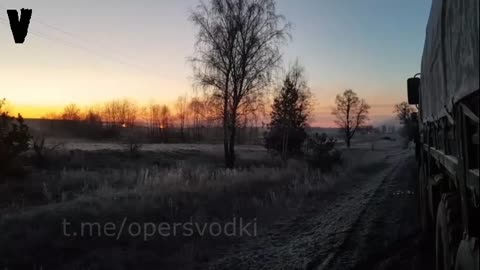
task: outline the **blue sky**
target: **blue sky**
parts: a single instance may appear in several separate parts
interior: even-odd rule
[[[192,93],[191,66],[186,59],[193,54],[194,28],[188,19],[189,12],[199,0],[170,1],[148,0],[129,1],[111,0],[95,1],[39,0],[0,0],[0,42],[0,96],[4,96],[19,108],[58,107],[71,102],[86,104],[104,101],[116,97],[131,97],[143,103],[153,99],[165,103],[174,101],[177,96],[186,93]],[[310,86],[317,99],[318,119],[323,122],[331,118],[329,111],[336,94],[348,88],[353,89],[372,105],[372,117],[377,121],[391,116],[392,104],[404,100],[406,95],[405,79],[419,71],[427,21],[432,0],[278,0],[278,12],[284,15],[292,25],[292,40],[284,49],[284,66],[298,58],[305,67]],[[24,45],[15,45],[9,28],[5,8],[33,8],[33,14],[29,35]]]

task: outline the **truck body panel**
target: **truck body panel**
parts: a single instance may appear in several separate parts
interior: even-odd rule
[[[421,66],[421,73],[407,80],[409,103],[418,105],[419,117],[414,117],[416,151],[419,168],[419,184],[418,188],[420,221],[424,232],[433,234],[435,250],[435,265],[437,270],[468,269],[479,270],[480,258],[480,187],[479,173],[480,153],[479,149],[480,69],[480,53],[479,0],[433,0],[426,31],[426,36]]]
[[[426,31],[426,37],[422,62],[421,73],[422,79],[420,93],[421,110],[420,110],[422,122],[432,122],[451,112],[455,103],[479,89],[479,34],[479,0],[433,0]]]

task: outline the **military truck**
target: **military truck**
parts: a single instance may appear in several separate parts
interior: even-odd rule
[[[480,220],[479,144],[479,103],[480,99],[479,88],[479,0],[433,0],[426,31],[426,36],[420,73],[407,80],[409,103],[417,106],[418,110],[417,159],[419,163],[419,212],[422,229],[431,235],[431,245],[435,254],[435,268],[444,270],[457,269],[479,270]]]

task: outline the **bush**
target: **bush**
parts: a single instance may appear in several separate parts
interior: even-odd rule
[[[46,169],[50,168],[51,164],[55,162],[52,157],[53,157],[55,150],[63,144],[59,144],[51,146],[47,146],[46,143],[45,137],[40,136],[32,139],[33,143],[32,147],[35,155],[34,154],[34,159],[33,163],[38,167],[41,168]]]
[[[132,130],[127,132],[124,136],[121,143],[126,152],[128,152],[132,158],[136,158],[139,157],[141,148],[143,146],[141,142],[141,135],[139,132],[135,132]]]
[[[273,128],[268,129],[270,130],[264,134],[265,147],[271,152],[281,154],[284,146],[284,136],[288,137],[285,151],[287,156],[289,157],[302,154],[301,147],[305,140],[307,136],[306,131],[302,128],[293,128],[288,131],[285,135],[280,128]]]
[[[320,134],[316,133],[313,135],[308,137],[304,146],[305,159],[310,167],[319,169],[323,171],[331,171],[334,165],[341,163],[342,159],[341,152],[335,149],[336,139],[330,138],[324,133]]]
[[[395,138],[393,138],[389,136],[384,136],[380,138],[383,140],[391,141],[395,141]]]
[[[3,175],[19,174],[23,171],[23,167],[19,159],[20,154],[28,150],[31,137],[28,126],[24,122],[23,118],[19,114],[16,118],[9,115],[8,112],[2,112],[1,109],[5,101],[0,101],[0,176]]]

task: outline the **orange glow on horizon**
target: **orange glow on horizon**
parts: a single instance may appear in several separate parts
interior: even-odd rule
[[[63,105],[53,105],[49,106],[45,105],[19,105],[10,103],[8,107],[11,114],[16,116],[19,112],[24,118],[29,118],[38,119],[46,116],[49,114],[61,114],[64,107]],[[335,117],[330,113],[333,106],[319,106],[315,108],[310,121],[310,126],[315,127],[325,127],[327,128],[336,127],[334,121]],[[369,124],[377,125],[381,124],[385,121],[391,121],[395,119],[395,115],[393,113],[393,104],[372,104],[370,111],[370,119]],[[174,102],[162,103],[169,106],[174,114]],[[136,103],[140,106],[144,106],[150,103],[148,102],[141,103]],[[83,111],[89,106],[78,105]]]
[[[59,113],[63,110],[63,106],[59,106],[35,105],[14,105],[16,104],[12,105],[12,110],[9,111],[13,115],[21,114],[23,118],[29,118],[36,119],[44,117],[48,114],[53,113]]]

